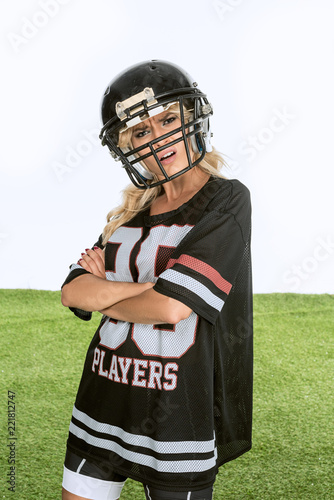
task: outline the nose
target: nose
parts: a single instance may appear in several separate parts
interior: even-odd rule
[[[161,138],[163,134],[160,133],[162,132],[155,132],[155,136],[154,138],[156,141],[154,145],[154,149],[158,149],[158,148],[163,146],[169,142],[170,142],[171,138],[172,137],[169,137]]]
[[[166,139],[159,141],[155,143],[154,148],[155,150],[163,146],[168,143],[168,140]]]

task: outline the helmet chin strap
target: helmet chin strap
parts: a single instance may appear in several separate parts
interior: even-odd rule
[[[136,166],[133,167],[138,173],[140,177],[144,178],[145,180],[149,180],[153,179],[153,174],[149,171],[148,171],[144,161],[136,162]],[[129,153],[132,150],[128,147],[124,147],[126,148],[122,148],[122,152],[125,154]],[[135,155],[130,155],[126,158],[131,162],[137,159]],[[125,164],[124,166],[123,164],[123,168],[126,168]]]
[[[153,179],[153,174],[149,171],[148,171],[146,166],[143,161],[138,163],[137,163],[135,167],[134,167],[137,172],[139,173],[140,177],[144,178],[145,180],[149,180]],[[136,158],[134,157],[136,156],[133,155],[129,156],[129,160],[131,161]]]

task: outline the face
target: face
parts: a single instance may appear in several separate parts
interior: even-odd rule
[[[134,149],[139,147],[150,141],[154,140],[163,135],[181,126],[181,120],[177,114],[167,110],[155,116],[148,119],[133,127],[131,140]],[[168,145],[178,138],[182,137],[181,131],[174,134],[169,137],[159,141],[153,145],[155,150],[161,147],[164,147],[157,155],[167,174],[171,176],[188,166],[188,160],[185,146],[183,140],[171,146]],[[144,160],[147,167],[151,172],[156,174],[159,179],[164,177],[153,155]],[[144,148],[139,155],[144,155],[150,152],[150,148]],[[192,162],[194,155],[190,146],[189,147]]]

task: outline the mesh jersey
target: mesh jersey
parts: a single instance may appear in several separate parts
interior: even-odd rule
[[[193,310],[189,317],[175,325],[154,325],[132,324],[103,317],[89,347],[70,425],[68,448],[78,455],[97,463],[111,466],[119,473],[158,488],[183,491],[202,488],[213,483],[219,466],[249,450],[251,446],[252,390],[252,296],[250,246],[250,224],[251,212],[249,192],[238,180],[212,179],[189,201],[176,210],[161,215],[149,216],[149,210],[140,213],[129,222],[115,231],[106,245],[105,254],[107,280],[155,282],[154,290],[181,301]],[[86,271],[74,264],[64,284]],[[75,308],[71,310],[82,319],[89,319],[92,314]]]

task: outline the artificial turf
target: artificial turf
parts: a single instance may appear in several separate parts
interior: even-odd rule
[[[253,447],[251,451],[221,468],[214,489],[214,500],[271,499],[334,499],[333,472],[333,361],[334,295],[267,294],[254,296],[254,317],[255,323]],[[29,290],[0,290],[1,428],[1,455],[0,498],[55,500],[61,498],[62,465],[73,403],[80,378],[86,350],[99,320],[99,313],[94,314],[90,322],[82,322],[60,304],[60,292]],[[142,485],[128,479],[121,495],[121,500],[145,500]],[[15,473],[15,491],[9,491],[7,480]],[[15,412],[8,413],[8,401],[15,402]],[[13,419],[8,416],[15,417],[15,430],[13,436]],[[15,439],[15,447],[8,446]],[[15,458],[15,465],[7,462]]]

